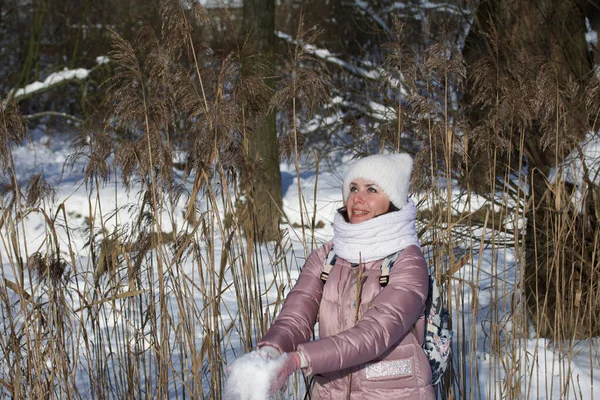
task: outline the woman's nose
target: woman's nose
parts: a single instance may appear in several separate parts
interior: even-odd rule
[[[364,197],[362,193],[358,192],[357,192],[354,197],[354,202],[357,203],[363,203],[364,201]]]

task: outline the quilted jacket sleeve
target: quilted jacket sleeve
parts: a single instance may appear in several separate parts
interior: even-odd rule
[[[323,284],[320,278],[323,267],[323,261],[332,245],[328,243],[310,254],[303,267],[297,282],[286,298],[280,313],[271,327],[263,338],[258,343],[259,348],[267,345],[276,347],[281,353],[295,351],[298,345],[311,339],[319,308],[323,289]]]
[[[429,279],[425,261],[419,248],[414,245],[404,250],[394,265],[391,271],[389,284],[374,298],[369,309],[364,313],[355,326],[337,334],[298,346],[298,350],[303,352],[309,365],[304,371],[307,375],[325,373],[359,365],[375,359],[400,340],[410,329],[423,313],[428,292],[428,285]]]

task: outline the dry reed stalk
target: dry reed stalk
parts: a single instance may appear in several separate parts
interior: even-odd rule
[[[121,61],[128,66],[114,82],[115,95],[124,95],[114,106],[129,137],[116,149],[109,134],[91,133],[81,140],[88,159],[84,180],[89,183],[88,204],[87,255],[77,248],[79,228],[61,203],[55,212],[51,201],[37,201],[44,185],[38,176],[23,192],[7,145],[0,149],[0,164],[14,186],[2,199],[0,223],[0,258],[3,264],[0,286],[0,323],[5,334],[0,337],[1,391],[15,398],[45,396],[50,398],[163,396],[173,390],[182,397],[221,398],[225,364],[236,350],[250,351],[275,318],[298,266],[290,259],[291,239],[285,236],[269,247],[257,246],[253,238],[257,228],[235,213],[240,184],[230,168],[238,159],[232,154],[217,155],[220,148],[242,148],[228,132],[245,132],[250,117],[228,102],[220,89],[228,86],[235,67],[234,56],[217,61],[196,55],[184,16],[172,19],[183,35],[178,36],[190,50],[196,76],[185,78],[175,66],[174,52],[165,56],[163,43],[148,32],[142,50],[116,39]],[[593,280],[600,272],[597,263],[598,229],[581,230],[580,216],[565,211],[573,193],[558,185],[541,198],[525,192],[520,176],[515,188],[507,182],[522,169],[529,136],[520,128],[517,147],[509,149],[510,156],[501,162],[503,148],[495,147],[489,158],[498,169],[489,173],[484,193],[492,205],[477,218],[469,202],[464,210],[453,200],[457,170],[468,177],[482,170],[470,157],[468,132],[462,130],[451,106],[452,76],[462,72],[438,47],[429,50],[426,62],[400,45],[397,61],[410,89],[423,77],[426,85],[422,93],[411,92],[410,104],[395,102],[394,138],[386,140],[396,149],[413,149],[402,141],[403,130],[415,126],[427,151],[417,155],[417,162],[429,161],[427,170],[430,216],[423,230],[439,282],[446,284],[447,302],[456,317],[454,348],[457,364],[440,390],[441,398],[537,398],[558,386],[559,399],[577,397],[581,389],[568,363],[576,356],[574,333],[584,330],[593,337],[595,330],[576,314],[597,317],[599,287]],[[189,173],[195,171],[182,226],[176,226],[178,189],[170,183],[168,157],[180,131],[174,122],[174,110],[184,113],[188,121],[183,130],[193,137]],[[101,190],[112,170],[116,179],[119,166],[128,185],[137,177],[147,195],[136,207],[138,224],[128,227],[115,210],[102,209]],[[298,81],[287,81],[277,103],[291,104],[290,115],[299,117],[298,89],[306,83],[316,97],[329,93],[309,76],[320,70],[307,68]],[[523,284],[525,252],[534,251],[544,259],[536,257],[535,314],[526,315]],[[533,249],[525,249],[522,229],[509,230],[506,219],[514,213],[515,224],[527,215],[533,216],[532,229],[545,233],[552,248],[536,234]],[[304,252],[314,247],[315,213],[311,215],[298,187]],[[37,248],[32,247],[25,220],[39,216],[48,238]],[[291,128],[295,170],[299,182],[302,136],[294,116]],[[546,324],[557,339],[556,354],[544,359],[536,344],[543,344]],[[98,274],[102,244],[121,243],[111,257],[111,267]],[[9,109],[4,109],[0,126],[4,145],[20,142],[23,137],[10,137]],[[63,281],[52,279],[51,253],[68,264]],[[503,382],[501,387],[479,388],[480,366],[489,366],[489,381]],[[503,245],[513,246],[516,266],[514,273],[507,271]],[[551,364],[556,383],[536,374],[537,364]],[[467,180],[464,187],[467,199],[483,193],[481,188]],[[492,285],[488,307],[484,307],[479,296],[484,282]],[[37,253],[42,254],[38,275],[24,265]],[[300,35],[289,62],[297,66],[303,42]],[[138,98],[129,93],[133,75],[143,87]],[[552,274],[557,284],[550,287],[536,281],[543,274]],[[494,258],[490,278],[482,268],[486,253]],[[590,379],[593,383],[595,350],[590,340]],[[483,347],[492,358],[487,365],[476,356]],[[497,191],[505,198],[512,192],[513,203],[496,203]],[[229,295],[236,295],[236,311],[227,308]],[[583,219],[595,216],[599,207],[584,210]],[[115,179],[115,209],[127,206],[118,198]],[[90,388],[81,388],[76,381],[85,375]],[[303,221],[312,221],[310,244]],[[148,70],[136,65],[143,51]],[[575,269],[575,262],[588,266],[586,275]],[[527,342],[536,341],[533,354],[527,354]],[[144,135],[135,139],[132,127],[144,130]],[[107,156],[117,154],[115,165],[108,166]],[[182,82],[180,86],[166,78],[168,72]],[[559,128],[555,126],[553,144],[558,147]],[[535,321],[536,330],[529,331],[528,317]],[[162,235],[173,231],[174,244]],[[218,65],[215,75],[206,73],[206,69]],[[483,343],[478,341],[481,325],[484,329]],[[568,302],[571,293],[581,302]],[[436,183],[440,177],[447,181],[443,186]],[[552,306],[548,293],[558,300]],[[548,310],[554,319],[544,321]],[[466,254],[469,265],[460,265]],[[530,211],[543,208],[547,214]],[[178,5],[171,13],[182,12]],[[318,172],[320,158],[315,154]]]

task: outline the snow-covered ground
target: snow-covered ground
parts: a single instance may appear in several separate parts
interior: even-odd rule
[[[453,311],[453,325],[455,329],[454,362],[461,390],[460,399],[497,399],[507,397],[507,393],[520,393],[519,398],[536,399],[594,399],[593,387],[600,387],[600,348],[597,340],[568,343],[553,343],[543,339],[515,337],[510,311],[518,308],[519,266],[513,247],[484,246],[476,242],[469,245],[476,251],[454,275],[451,292],[456,305]],[[33,141],[14,149],[13,155],[17,179],[22,186],[33,175],[42,171],[47,180],[57,188],[55,204],[45,204],[49,215],[56,215],[59,204],[64,204],[66,219],[56,220],[70,227],[70,247],[81,253],[74,255],[79,273],[71,282],[72,289],[80,294],[92,288],[90,252],[85,228],[90,216],[101,217],[108,230],[136,222],[132,205],[140,204],[139,185],[128,191],[116,179],[97,190],[87,187],[82,180],[83,159],[66,169],[65,162],[70,154],[70,137],[63,135],[46,135],[41,128],[33,132]],[[310,249],[331,239],[333,217],[341,202],[341,179],[352,156],[347,154],[336,169],[321,167],[317,176],[312,168],[314,161],[309,156],[301,161],[300,185],[303,197],[304,221],[315,213],[317,222],[321,221],[320,228],[302,231],[297,177],[292,163],[282,163],[283,204],[287,222],[283,226],[289,232],[289,245],[285,248],[289,277],[292,282],[297,276],[303,260]],[[41,214],[33,213],[22,221],[21,233],[26,242],[21,244],[31,253],[45,248],[49,232]],[[231,285],[220,295],[224,302],[218,324],[220,329],[237,321],[239,294],[235,292],[235,285]],[[201,273],[189,258],[170,273],[170,281],[199,283]],[[238,345],[242,327],[230,329],[223,348],[224,363],[230,363],[244,351]],[[11,254],[9,238],[4,237],[0,246],[3,279],[14,281],[18,278],[7,255]],[[163,227],[173,224],[181,229],[186,223],[183,218],[185,203],[183,197],[164,218]],[[76,380],[81,394],[93,397],[86,389],[90,384],[86,363],[93,361],[83,359],[79,361]],[[135,333],[137,347],[140,351],[152,346],[152,339],[145,337],[144,327],[129,326]],[[122,325],[126,317],[115,310],[114,314],[102,320],[106,329]],[[185,354],[172,350],[173,369],[186,370]],[[197,321],[198,326],[193,327],[199,346],[206,333],[204,326],[215,321]],[[263,292],[263,304],[272,304],[279,294],[276,286]],[[216,234],[214,260],[220,261],[223,244]],[[262,270],[265,283],[280,276],[280,271]],[[178,290],[190,290],[190,296],[200,299],[201,288],[188,288],[184,283]],[[86,295],[71,296],[73,309],[79,309]],[[278,252],[267,245],[261,251],[263,261]],[[466,245],[457,240],[456,252],[460,258],[467,250]],[[174,396],[181,395],[182,387],[175,385],[169,389]],[[471,206],[476,208],[483,204],[481,199],[471,198]],[[238,384],[252,386],[253,377],[247,381],[239,380]],[[211,207],[200,198],[199,209]],[[498,354],[497,346],[505,346],[506,352]],[[27,280],[23,283],[32,290],[35,285]],[[480,237],[482,232],[470,232],[471,237]],[[79,346],[85,348],[84,338],[80,338]],[[192,181],[183,183],[189,190]],[[170,341],[176,333],[167,333]],[[113,360],[111,368],[120,368]],[[170,308],[175,316],[178,309]],[[89,303],[100,300],[89,298]],[[460,195],[456,190],[457,203]],[[202,385],[210,384],[204,379]]]

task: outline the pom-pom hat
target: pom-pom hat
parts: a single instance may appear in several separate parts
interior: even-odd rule
[[[353,180],[361,178],[376,184],[388,197],[391,203],[400,210],[408,201],[408,193],[413,165],[413,159],[408,153],[401,153],[400,154],[374,155],[366,157],[357,161],[350,166],[345,176],[343,184],[343,197],[345,205],[350,192],[350,185]]]

